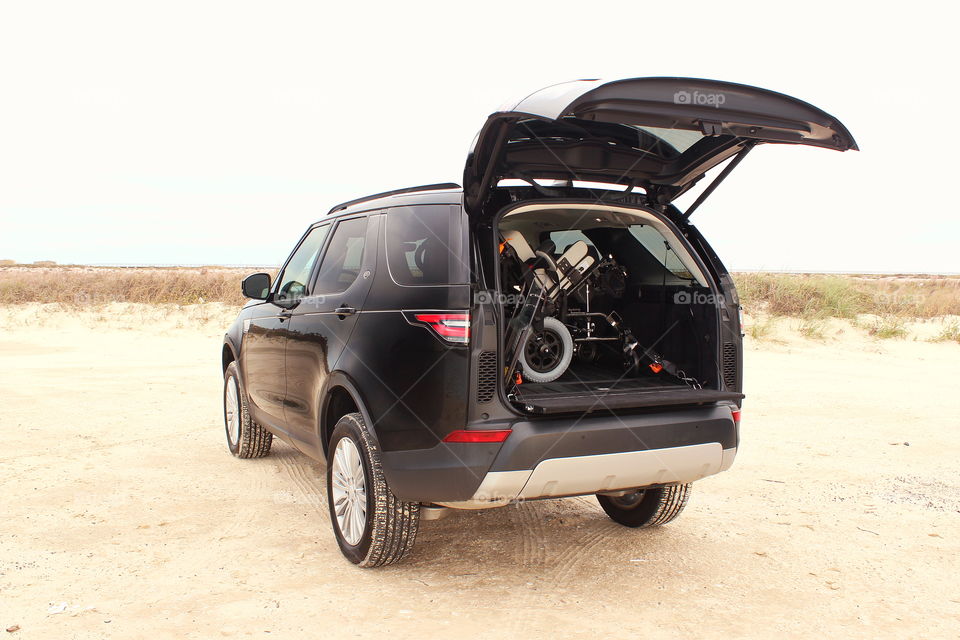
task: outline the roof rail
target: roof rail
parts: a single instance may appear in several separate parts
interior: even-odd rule
[[[390,196],[416,192],[446,189],[460,189],[461,185],[454,183],[437,183],[388,191],[363,197],[342,203],[335,206],[329,211],[327,215],[360,203],[381,198]]]

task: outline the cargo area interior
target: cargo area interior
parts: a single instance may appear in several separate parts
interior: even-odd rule
[[[541,203],[515,207],[499,217],[499,290],[505,324],[503,346],[507,398],[524,411],[543,414],[713,402],[741,396],[722,391],[716,291],[689,247],[661,217],[645,209],[606,204],[582,205]]]

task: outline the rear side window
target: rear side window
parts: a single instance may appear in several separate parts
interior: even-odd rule
[[[583,241],[589,246],[594,246],[592,241],[580,230],[566,230],[562,231],[556,231],[550,232],[548,237],[555,244],[557,255],[562,255],[566,250],[579,241]]]
[[[642,224],[630,226],[630,232],[659,263],[672,274],[686,280],[693,280],[694,278],[688,268],[660,232],[651,226]]]
[[[323,257],[313,292],[317,294],[330,294],[344,292],[358,277],[363,261],[367,222],[366,217],[343,220],[337,226]]]
[[[408,286],[464,284],[469,282],[469,263],[463,247],[462,229],[459,208],[446,205],[428,205],[413,207],[398,207],[387,210],[385,240],[388,265],[392,279],[398,284]]]

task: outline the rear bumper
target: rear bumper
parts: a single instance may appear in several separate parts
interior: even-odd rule
[[[459,502],[446,502],[444,506],[469,509],[488,508],[519,500],[579,495],[668,484],[687,483],[718,473],[732,465],[737,449],[723,449],[718,442],[678,447],[606,454],[546,459],[530,471],[489,472],[470,500]]]
[[[662,484],[691,482],[724,470],[732,464],[738,444],[738,433],[728,405],[712,405],[621,416],[597,416],[516,422],[511,425],[489,425],[489,428],[510,426],[514,431],[503,444],[461,444],[441,443],[432,449],[382,453],[384,470],[392,490],[401,500],[434,503],[460,508],[484,508],[498,506],[514,500],[579,495]]]

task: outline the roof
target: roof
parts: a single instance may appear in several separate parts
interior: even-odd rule
[[[407,206],[415,204],[460,204],[462,200],[462,188],[456,183],[440,183],[406,188],[374,194],[342,203],[331,208],[327,215],[353,213],[386,207]]]

